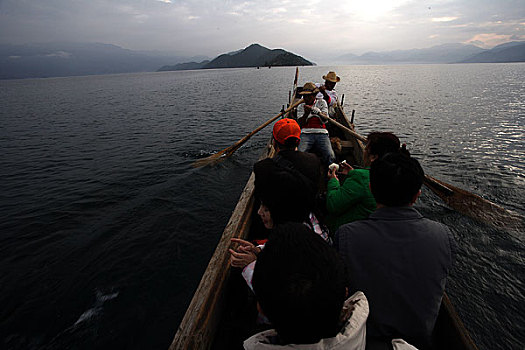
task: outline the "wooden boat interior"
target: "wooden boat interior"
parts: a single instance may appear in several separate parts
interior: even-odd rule
[[[264,237],[264,229],[257,215],[257,204],[254,195],[254,174],[252,173],[244,189],[205,272],[183,319],[178,328],[170,349],[241,349],[244,340],[255,333],[266,328],[256,324],[257,313],[255,297],[240,274],[240,270],[229,266],[229,250],[232,237],[250,240]],[[461,349],[476,350],[476,346],[455,310],[445,292],[434,333],[435,349],[457,350]],[[330,135],[340,138],[342,147],[336,154],[338,161],[346,159],[349,164],[363,166],[363,144],[349,133],[330,126]],[[353,130],[354,126],[339,105],[336,109],[335,120]],[[273,157],[274,150],[270,141],[260,158]],[[288,117],[297,118],[297,111],[293,111]]]

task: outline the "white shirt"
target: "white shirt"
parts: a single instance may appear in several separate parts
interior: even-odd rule
[[[315,102],[309,114],[306,119],[307,121],[312,117],[319,118],[323,123],[324,119],[319,115],[322,113],[328,116],[328,107],[327,103],[323,98],[319,98],[316,96]],[[301,129],[301,133],[315,133],[328,134],[327,130],[323,128],[309,128],[305,127]],[[304,104],[303,106],[303,112],[306,112]]]
[[[369,312],[369,308],[368,301],[362,292],[357,292],[346,300],[343,308],[351,311],[343,312],[349,316],[345,317],[346,322],[341,332],[334,337],[322,339],[317,344],[294,344],[282,345],[272,344],[272,340],[277,336],[276,330],[272,329],[258,333],[244,341],[244,349],[249,350],[280,350],[291,349],[314,350],[364,350],[366,342],[366,322]]]
[[[329,108],[330,107],[332,107],[337,104],[338,99],[336,90],[335,89],[331,90],[326,89],[325,91],[330,98]],[[323,95],[320,91],[316,96],[316,98],[323,98]],[[319,89],[319,87],[324,84],[317,83],[315,84]]]

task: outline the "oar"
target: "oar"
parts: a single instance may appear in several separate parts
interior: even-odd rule
[[[297,66],[296,69],[293,86],[293,93],[290,99],[289,100],[289,104],[290,104],[295,100],[297,92],[297,88],[298,78],[299,71]],[[287,117],[290,117],[290,114],[291,110],[290,110],[287,115]]]
[[[519,214],[508,210],[496,204],[477,195],[464,190],[437,179],[429,175],[425,175],[424,184],[438,196],[450,207],[458,212],[482,222],[497,228],[508,228],[523,232],[525,228],[525,218]],[[366,143],[366,138],[358,134],[354,131],[326,115],[322,113],[322,117],[343,130],[349,133],[357,139]]]
[[[305,101],[300,99],[285,110],[270,119],[252,131],[234,144],[208,157],[198,160],[193,163],[193,167],[200,167],[213,164],[221,161],[230,156],[239,148],[249,139],[255,134],[280,117],[286,113],[299,105]]]
[[[496,204],[477,195],[437,179],[429,175],[425,175],[424,184],[446,203],[450,207],[458,212],[499,229],[503,228],[515,230],[518,232],[525,232],[525,217],[515,212],[506,209]]]
[[[343,130],[349,133],[357,139],[361,141],[366,143],[367,141],[368,140],[364,137],[360,135],[351,129],[345,126],[333,119],[327,115],[323,113],[320,113],[322,117]]]

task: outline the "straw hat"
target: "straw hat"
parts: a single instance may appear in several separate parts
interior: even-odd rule
[[[319,90],[318,89],[315,85],[315,84],[311,82],[306,82],[308,83],[305,83],[301,92],[299,92],[299,95],[309,95],[318,93]]]
[[[325,80],[336,83],[340,81],[340,77],[338,77],[334,71],[329,71],[327,74],[322,77]]]

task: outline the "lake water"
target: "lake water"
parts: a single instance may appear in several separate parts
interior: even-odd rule
[[[0,347],[8,349],[167,349],[226,223],[249,176],[252,167],[269,137],[270,127],[256,135],[230,159],[215,167],[193,169],[191,165],[194,160],[225,148],[279,112],[286,100],[294,77],[295,68],[237,69],[152,73],[28,80],[0,81],[0,340]],[[433,176],[480,195],[518,213],[525,214],[525,64],[438,65],[314,67],[301,68],[299,82],[318,81],[331,68],[342,78],[336,89],[345,96],[346,111],[355,109],[357,130],[362,136],[373,130],[394,131]],[[522,349],[525,338],[524,232],[493,229],[450,210],[426,188],[417,208],[426,216],[450,225],[461,250],[448,284],[449,295],[480,349]]]

